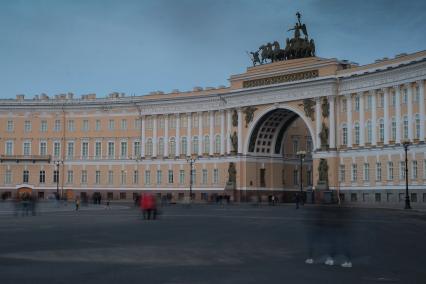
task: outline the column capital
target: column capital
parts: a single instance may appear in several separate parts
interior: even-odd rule
[[[334,102],[337,96],[335,95],[331,95],[327,96],[327,98],[329,102],[333,101]]]
[[[392,85],[392,87],[396,92],[397,90],[400,91],[401,87],[401,85],[397,84],[398,85]]]
[[[411,88],[413,84],[413,82],[407,82],[409,83],[405,83],[403,86],[407,88]]]

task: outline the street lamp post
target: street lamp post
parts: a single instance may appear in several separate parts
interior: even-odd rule
[[[186,160],[187,160],[187,161],[190,165],[190,189],[189,187],[190,191],[189,190],[190,197],[190,201],[192,201],[192,194],[193,178],[193,166],[196,161],[196,158],[190,157],[188,156]]]
[[[57,199],[61,199],[58,197],[60,197],[59,192],[59,170],[60,162],[61,161],[57,160],[53,163],[55,163],[56,169],[55,177],[56,179],[56,195]]]
[[[304,158],[306,155],[306,151],[299,151],[295,154],[300,157],[300,190],[301,198],[303,198],[303,178],[302,174],[303,170],[303,162]]]
[[[405,152],[405,183],[406,187],[405,200],[405,209],[411,209],[410,200],[408,190],[408,157],[407,152],[408,154],[408,148],[410,144],[411,143],[407,140],[406,140],[402,142]]]

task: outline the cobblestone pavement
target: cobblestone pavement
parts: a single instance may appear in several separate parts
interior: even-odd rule
[[[55,210],[43,210],[41,215],[27,216],[8,214],[0,214],[0,283],[328,283],[425,283],[426,247],[424,241],[426,230],[426,218],[423,212],[412,211],[375,209],[345,209],[306,205],[297,210],[292,206],[266,206],[234,205],[229,206],[203,205],[182,206],[178,205],[163,207],[158,220],[143,220],[139,211],[133,207],[113,204],[109,209],[92,206],[77,212],[71,209]],[[351,261],[352,268],[342,267],[342,263]],[[333,266],[324,264],[330,256],[333,260]],[[306,264],[305,260],[312,257],[313,264]]]

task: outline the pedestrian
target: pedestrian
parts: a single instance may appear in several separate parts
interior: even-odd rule
[[[75,210],[78,211],[79,210],[80,200],[77,198],[76,197],[75,204]]]
[[[296,205],[296,209],[299,209],[300,196],[299,193],[296,193],[295,199]]]
[[[110,209],[110,199],[108,199],[106,203],[106,208],[104,209]]]

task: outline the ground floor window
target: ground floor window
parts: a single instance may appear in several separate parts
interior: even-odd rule
[[[377,202],[381,202],[381,193],[375,193],[375,201]]]
[[[113,198],[113,192],[108,192],[107,194],[107,198],[108,200],[112,200]]]
[[[390,202],[392,199],[392,193],[387,193],[387,202]]]
[[[357,200],[357,193],[351,193],[351,202],[356,202]]]
[[[401,202],[405,200],[405,194],[403,193],[399,193],[399,202]]]
[[[417,193],[411,193],[410,198],[411,196],[411,202],[417,202]]]
[[[178,196],[178,200],[183,200],[184,198],[184,193],[179,193]]]
[[[126,199],[126,192],[120,192],[120,198],[121,200]]]
[[[367,202],[368,200],[368,195],[370,194],[366,193],[363,193],[363,202]]]

